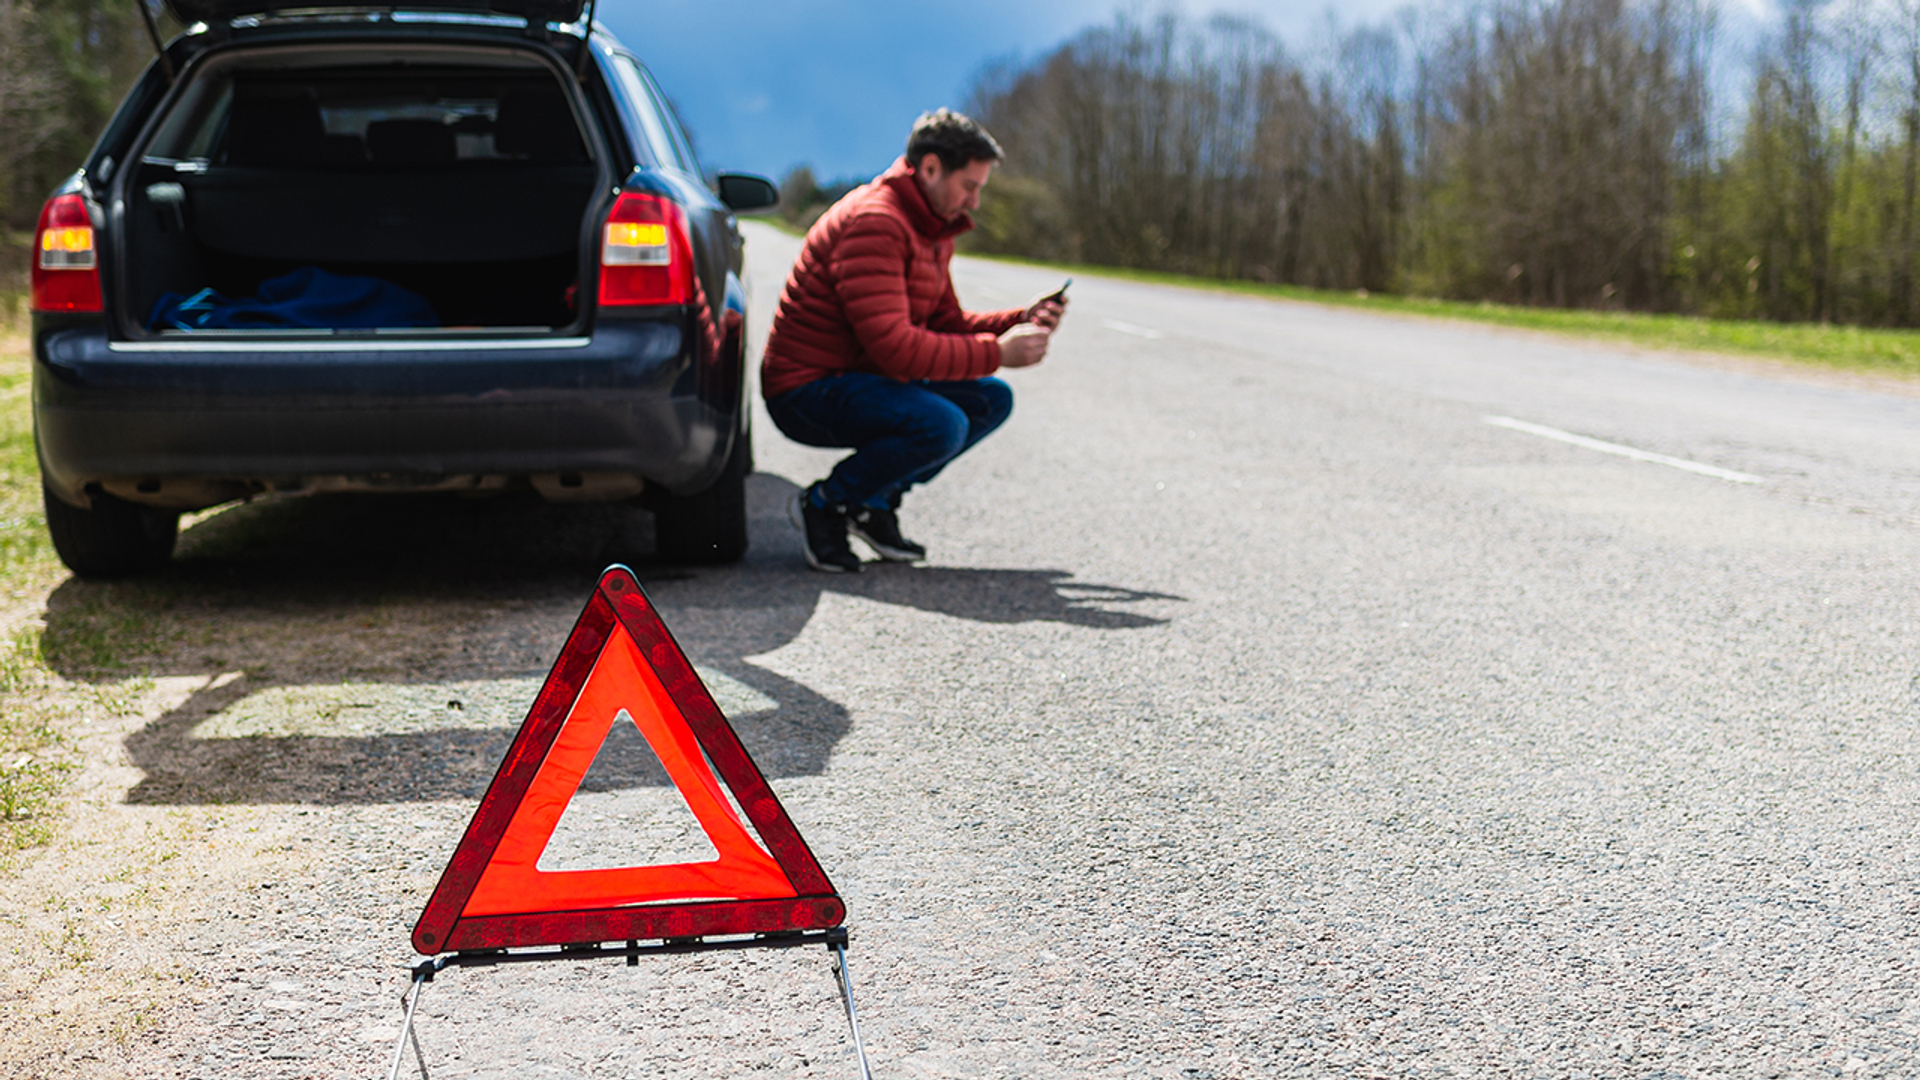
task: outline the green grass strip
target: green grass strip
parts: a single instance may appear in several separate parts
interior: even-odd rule
[[[57,566],[44,524],[40,481],[32,434],[30,372],[25,334],[9,333],[4,320],[0,318],[0,597],[17,597],[25,589],[44,583]]]
[[[8,853],[46,840],[55,800],[72,765],[61,752],[60,726],[65,718],[47,699],[45,689],[50,678],[41,649],[39,628],[31,625],[0,634],[0,864]],[[39,474],[32,439],[28,353],[23,319],[9,317],[7,297],[0,295],[0,602],[19,602],[52,582],[61,573],[44,525]]]
[[[1636,313],[1554,309],[1329,290],[1090,265],[1047,263],[1017,258],[969,253],[973,257],[1054,270],[1063,274],[1124,280],[1391,314],[1466,321],[1627,344],[1649,349],[1697,351],[1816,365],[1833,369],[1920,378],[1920,331],[1803,323],[1793,324]]]

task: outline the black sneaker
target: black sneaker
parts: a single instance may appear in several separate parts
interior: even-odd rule
[[[928,552],[924,546],[903,537],[899,529],[896,511],[890,509],[878,509],[862,506],[850,515],[848,526],[852,534],[867,544],[885,561],[912,562],[924,560]]]
[[[814,507],[809,489],[798,493],[791,509],[791,517],[803,532],[803,548],[806,560],[813,569],[826,572],[861,572],[863,562],[853,551],[848,542],[848,518],[845,506]]]

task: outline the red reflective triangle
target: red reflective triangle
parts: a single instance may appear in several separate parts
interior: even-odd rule
[[[614,565],[603,574],[414,929],[413,944],[423,954],[476,949],[818,929],[843,921],[845,907],[743,746],[626,567]],[[541,871],[537,862],[616,718],[624,711],[644,735],[719,855],[712,861],[613,869]],[[766,846],[757,843],[726,800],[723,781]]]

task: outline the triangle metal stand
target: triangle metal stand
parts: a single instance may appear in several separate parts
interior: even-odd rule
[[[672,939],[645,945],[631,939],[624,944],[592,943],[522,951],[498,950],[473,950],[441,955],[414,965],[409,989],[403,998],[405,1017],[402,1030],[394,1048],[388,1080],[400,1080],[409,1043],[413,1049],[421,1080],[430,1080],[426,1059],[417,1034],[415,1021],[421,993],[439,972],[451,967],[487,967],[505,964],[553,961],[575,962],[596,958],[624,958],[629,966],[637,966],[640,956],[768,948],[786,948],[823,945],[834,955],[833,970],[844,1005],[862,1080],[873,1080],[859,1028],[846,955],[848,932],[843,926],[821,930],[759,934],[749,937],[716,939],[694,938]]]

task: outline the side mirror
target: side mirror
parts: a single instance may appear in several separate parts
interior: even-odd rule
[[[743,213],[768,209],[777,205],[779,201],[779,189],[768,179],[750,174],[722,173],[717,176],[718,195],[722,203],[732,210]]]

